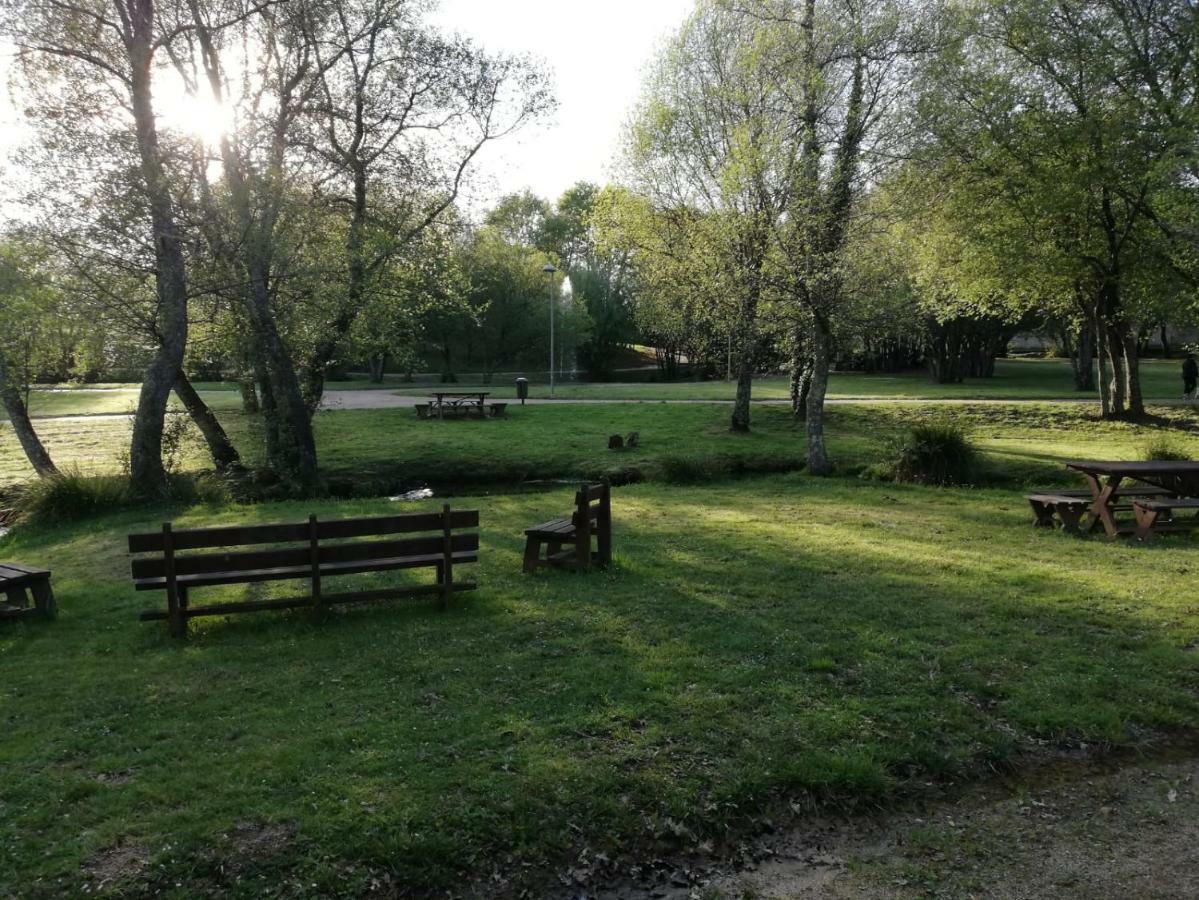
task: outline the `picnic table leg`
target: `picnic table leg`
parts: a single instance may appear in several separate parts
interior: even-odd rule
[[[541,542],[537,537],[527,535],[523,561],[523,572],[526,574],[531,574],[537,569],[540,563],[540,552]]]
[[[33,597],[37,609],[45,618],[52,618],[56,616],[57,608],[50,581],[47,577],[46,579],[34,582],[30,587],[30,591]]]
[[[1100,482],[1097,476],[1087,473],[1085,476],[1095,498],[1090,510],[1092,517],[1088,530],[1093,530],[1097,522],[1102,524],[1109,539],[1116,539],[1119,534],[1119,529],[1112,512],[1112,500],[1124,476],[1116,475],[1110,476],[1105,484]]]
[[[1148,509],[1134,505],[1134,511],[1136,518],[1136,536],[1138,540],[1145,541],[1150,540],[1153,535],[1153,528],[1161,512],[1156,509]]]

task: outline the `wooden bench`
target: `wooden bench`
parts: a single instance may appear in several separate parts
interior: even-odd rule
[[[1184,509],[1199,510],[1199,498],[1176,498],[1138,499],[1133,501],[1133,507],[1136,524],[1135,536],[1142,541],[1149,540],[1156,531],[1179,531],[1199,526],[1199,516],[1180,521],[1174,518],[1174,511]]]
[[[21,618],[33,615],[54,618],[57,610],[50,582],[51,571],[13,563],[0,563],[0,594],[4,595],[6,601],[0,604],[0,618]],[[32,594],[32,605],[29,599]]]
[[[415,410],[418,418],[422,419],[426,419],[430,418],[430,412],[431,404],[427,403],[422,404],[415,404]]]
[[[611,563],[611,517],[610,486],[606,483],[583,485],[576,494],[575,503],[576,509],[570,518],[554,519],[526,530],[526,542],[523,571],[530,574],[540,567],[551,566],[570,568],[581,571],[589,569],[593,564],[605,566]],[[597,546],[592,550],[592,536]],[[543,546],[547,549],[543,558],[542,553]]]
[[[504,402],[496,402],[489,404],[490,412],[493,417],[501,417],[505,416],[508,403]]]
[[[1027,499],[1034,513],[1034,526],[1049,528],[1060,527],[1063,531],[1080,532],[1082,519],[1089,511],[1094,503],[1091,490],[1071,490],[1073,489],[1029,494]],[[1130,486],[1116,491],[1117,503],[1112,509],[1132,510],[1133,498],[1168,496],[1169,492],[1161,488],[1150,486]]]
[[[454,592],[474,590],[475,583],[453,579],[454,565],[478,561],[478,510],[451,510],[448,505],[439,512],[321,521],[310,515],[308,522],[177,530],[165,522],[161,531],[128,536],[129,553],[139,555],[130,566],[136,590],[165,590],[168,608],[142,611],[141,620],[168,620],[171,635],[185,636],[189,619],[205,616],[372,601],[423,595],[439,595],[444,608]],[[310,593],[304,596],[191,606],[190,593],[193,588],[302,578],[310,583]],[[432,567],[436,572],[436,584],[326,594],[323,582],[326,577]],[[380,537],[386,540],[365,541],[353,539]],[[263,550],[263,545],[287,545]],[[258,549],[230,549],[250,546]]]

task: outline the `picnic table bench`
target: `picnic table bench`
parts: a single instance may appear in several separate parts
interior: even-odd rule
[[[1199,462],[1185,460],[1122,461],[1085,460],[1068,462],[1066,467],[1083,474],[1093,497],[1088,511],[1092,516],[1090,528],[1101,523],[1109,539],[1115,539],[1121,534],[1134,533],[1143,538],[1151,535],[1164,511],[1191,507],[1189,499],[1199,497]],[[1157,495],[1145,494],[1133,498],[1131,504],[1122,501],[1129,496],[1128,488],[1121,487],[1125,481],[1134,481],[1159,490]],[[1138,518],[1137,524],[1122,524],[1115,514],[1130,507]],[[1170,514],[1168,525],[1174,531],[1191,523],[1175,520]],[[1166,504],[1172,499],[1184,501]],[[1139,506],[1144,513],[1136,513]]]
[[[135,590],[165,590],[168,608],[147,610],[140,614],[142,620],[167,620],[172,636],[185,636],[189,619],[205,616],[382,600],[423,595],[439,595],[444,608],[454,592],[475,590],[475,583],[454,580],[454,565],[477,562],[479,510],[451,510],[447,504],[440,512],[320,521],[313,514],[306,522],[177,530],[165,522],[160,532],[128,535],[132,577]],[[310,593],[302,596],[191,606],[189,594],[193,588],[295,579],[310,582]],[[334,593],[323,590],[326,577],[419,568],[436,569],[436,583]],[[355,539],[380,537],[385,540],[364,541]],[[204,554],[184,551],[210,550]],[[231,549],[251,546],[256,550]]]
[[[1199,510],[1199,498],[1166,497],[1158,499],[1137,499],[1133,504],[1136,525],[1135,530],[1136,537],[1142,541],[1149,540],[1156,531],[1169,530],[1181,530],[1196,527],[1199,523],[1199,518],[1194,517],[1184,520],[1175,518],[1176,510]]]
[[[603,483],[582,485],[575,496],[575,510],[570,517],[553,519],[526,530],[526,545],[522,570],[527,574],[546,566],[567,567],[582,571],[588,569],[594,564],[602,566],[610,564],[612,559],[610,485]],[[592,550],[592,535],[596,540],[596,547]],[[545,557],[540,552],[546,547]]]
[[[0,603],[0,618],[21,618],[32,615],[40,615],[52,619],[56,613],[56,604],[50,583],[51,571],[15,563],[0,563],[0,594],[4,594],[5,602]]]
[[[1082,532],[1082,521],[1094,502],[1094,497],[1089,489],[1080,490],[1067,489],[1033,493],[1026,496],[1034,514],[1034,526],[1048,528],[1058,527],[1066,532]],[[1113,497],[1112,510],[1132,510],[1134,498],[1169,496],[1169,492],[1161,488],[1150,486],[1127,486],[1119,489]],[[1100,522],[1095,517],[1088,525],[1088,530],[1097,526]]]

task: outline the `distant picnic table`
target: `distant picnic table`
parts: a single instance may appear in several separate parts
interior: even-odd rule
[[[471,414],[483,417],[486,410],[486,398],[490,396],[490,392],[448,392],[440,391],[430,393],[430,413],[436,417],[443,418],[448,414],[453,415]]]
[[[1121,499],[1121,483],[1130,480],[1152,486],[1162,492],[1160,497],[1135,499],[1132,504],[1137,517],[1136,534],[1143,538],[1148,538],[1162,513],[1171,516],[1175,509],[1199,509],[1199,461],[1158,460],[1154,461],[1119,461],[1085,460],[1067,462],[1066,467],[1084,475],[1092,495],[1091,508],[1092,524],[1101,523],[1109,538],[1115,538],[1122,533],[1129,533],[1130,528],[1121,526],[1115,516],[1117,502]]]

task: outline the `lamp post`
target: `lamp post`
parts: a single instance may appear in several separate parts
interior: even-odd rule
[[[550,397],[554,398],[554,298],[553,294],[554,282],[554,276],[558,270],[553,264],[547,262],[542,271],[546,273],[549,285],[550,344],[549,361]]]

